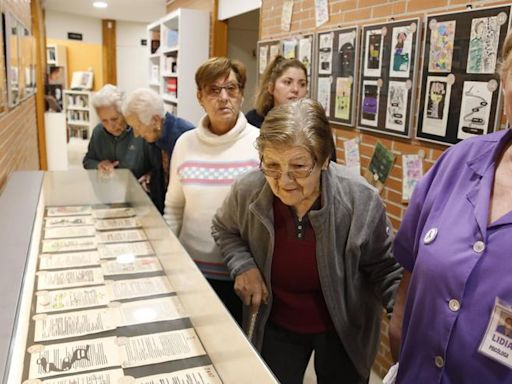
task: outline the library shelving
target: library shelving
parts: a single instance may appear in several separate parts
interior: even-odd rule
[[[84,139],[88,139],[91,137],[92,131],[99,121],[91,101],[93,92],[89,91],[84,91],[64,90],[64,107],[69,135],[71,137],[79,137]]]

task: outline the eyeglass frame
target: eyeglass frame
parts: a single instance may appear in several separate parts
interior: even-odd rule
[[[221,86],[214,84],[206,86],[203,87],[204,90],[207,97],[212,98],[212,99],[217,98],[221,95],[223,89],[224,91],[225,89],[227,96],[233,98],[239,96],[240,93],[242,88],[238,82],[229,82]],[[230,92],[227,87],[232,86],[232,85],[236,87],[236,90],[233,90],[234,94],[230,93]],[[215,90],[212,94],[212,88],[213,86]]]
[[[271,173],[272,172],[277,172],[277,176],[273,176],[266,173],[269,171],[269,170],[263,166],[263,161],[264,160],[260,159],[259,170],[267,177],[269,177],[275,180],[279,180],[284,173],[286,173],[288,177],[292,179],[293,180],[301,179],[305,179],[309,177],[313,172],[316,167],[317,163],[315,159],[312,165],[309,169],[305,170],[285,170],[287,171],[279,170],[270,170]],[[299,176],[293,175],[293,172],[297,172],[297,171],[301,172],[306,170],[306,174],[303,176]]]

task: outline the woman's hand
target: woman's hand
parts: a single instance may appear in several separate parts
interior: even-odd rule
[[[145,192],[148,193],[150,192],[149,185],[151,181],[151,173],[146,173],[138,179],[138,181]]]
[[[119,162],[120,161],[115,161],[111,162],[108,160],[104,160],[100,162],[97,167],[98,171],[103,172],[101,173],[109,174],[118,166]]]
[[[234,289],[236,294],[240,297],[244,304],[251,307],[252,310],[257,310],[262,302],[266,304],[268,297],[268,291],[260,272],[258,268],[252,268],[238,275],[235,279]]]

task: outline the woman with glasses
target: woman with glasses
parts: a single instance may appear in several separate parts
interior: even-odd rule
[[[378,192],[362,178],[354,175],[344,167],[328,161],[334,144],[325,112],[318,102],[307,98],[272,109],[266,117],[257,140],[257,147],[261,161],[259,170],[250,171],[235,182],[228,197],[214,216],[212,233],[223,254],[225,262],[235,282],[235,290],[247,307],[252,340],[279,380],[288,384],[302,383],[305,370],[311,355],[315,350],[315,369],[319,383],[366,383],[378,346],[381,306],[390,312],[402,271],[391,253],[392,233]]]
[[[164,217],[171,228],[235,319],[241,324],[242,303],[233,290],[233,282],[223,261],[220,251],[214,242],[210,230],[212,217],[228,193],[230,186],[236,177],[250,169],[258,167],[259,159],[255,146],[255,141],[259,133],[258,129],[248,124],[244,115],[240,111],[246,79],[246,70],[242,63],[222,57],[208,59],[196,72],[197,98],[206,113],[199,122],[197,128],[182,135],[176,144],[171,161],[171,179],[166,197]]]

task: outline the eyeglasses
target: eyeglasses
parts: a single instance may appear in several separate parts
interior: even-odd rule
[[[260,161],[260,169],[263,174],[268,177],[275,179],[280,179],[283,173],[286,173],[288,177],[294,180],[297,179],[303,179],[309,177],[317,165],[315,161],[311,167],[298,167],[284,171],[274,168],[266,168]]]
[[[215,98],[219,97],[223,89],[224,89],[229,97],[234,97],[238,96],[240,91],[240,87],[239,84],[235,83],[228,83],[224,85],[210,85],[206,87],[205,86],[205,91],[208,97]]]

